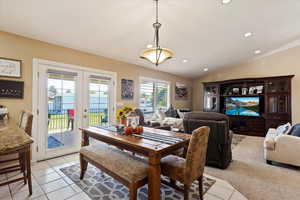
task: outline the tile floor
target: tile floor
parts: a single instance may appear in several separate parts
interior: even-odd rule
[[[90,200],[90,198],[77,186],[72,182],[72,180],[65,176],[59,169],[65,167],[75,164],[79,162],[79,158],[78,154],[73,154],[62,157],[53,159],[46,161],[36,163],[32,165],[33,195],[29,197],[27,185],[24,185],[22,181],[8,185],[0,187],[0,200],[27,200],[31,199],[38,200],[62,200],[66,199],[71,200]],[[217,180],[216,182],[205,195],[204,198],[206,200],[246,200],[246,198],[225,181],[206,175],[207,176]],[[19,173],[11,173],[0,176],[0,181],[15,177],[19,175]]]

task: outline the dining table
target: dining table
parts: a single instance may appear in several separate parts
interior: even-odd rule
[[[148,175],[148,199],[153,200],[160,200],[161,175],[161,171],[160,160],[164,157],[174,153],[182,148],[186,152],[190,139],[191,135],[190,134],[174,132],[166,130],[157,129],[146,127],[143,128],[143,134],[137,134],[127,135],[120,133],[111,126],[97,126],[95,127],[81,128],[82,134],[82,146],[87,146],[90,142],[90,138],[112,145],[124,150],[146,157],[148,161],[149,166]]]

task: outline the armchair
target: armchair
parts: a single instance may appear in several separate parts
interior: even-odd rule
[[[223,169],[227,168],[232,160],[232,156],[231,145],[233,133],[229,129],[229,118],[225,115],[219,113],[201,112],[193,112],[185,114],[183,121],[184,127],[184,132],[188,133],[192,133],[196,129],[203,126],[207,126],[211,129],[209,137],[206,161],[206,165],[215,166],[219,168]]]

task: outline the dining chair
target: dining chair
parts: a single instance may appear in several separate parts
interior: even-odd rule
[[[167,184],[173,187],[182,191],[182,189],[176,185],[176,181],[180,182],[185,185],[183,191],[184,193],[184,199],[187,200],[189,197],[189,192],[191,184],[197,179],[199,183],[199,195],[201,200],[203,200],[203,175],[206,158],[207,147],[210,129],[209,127],[203,126],[193,131],[188,147],[187,151],[186,158],[184,158],[174,155],[170,155],[165,157],[161,159],[161,166],[162,174],[170,178],[170,180]]]
[[[24,142],[21,137],[16,137],[16,141],[14,141],[13,147],[6,151],[2,152],[0,152],[0,174],[4,174],[17,171],[21,171],[22,174],[23,172],[23,177],[18,178],[1,183],[0,186],[5,185],[22,180],[23,180],[25,185],[26,184],[28,180],[28,185],[30,196],[32,193],[31,170],[31,162],[30,164],[31,159],[30,144],[26,143],[22,143]],[[32,113],[25,111],[21,111],[17,125],[17,127],[22,129],[30,136],[31,136],[32,130],[32,123],[33,117]],[[14,137],[13,135],[10,137]]]

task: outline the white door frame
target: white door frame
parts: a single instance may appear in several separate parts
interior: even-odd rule
[[[39,115],[38,111],[39,105],[38,106],[39,100],[39,73],[41,69],[39,65],[46,65],[63,70],[72,70],[93,73],[98,73],[111,78],[112,82],[111,102],[112,108],[111,106],[112,112],[111,117],[112,123],[115,122],[116,116],[116,87],[117,73],[98,69],[92,69],[87,67],[68,64],[60,63],[42,59],[34,58],[33,60],[33,64],[32,97],[32,112],[36,117],[33,118],[33,124],[32,135],[35,141],[32,146],[33,159],[32,161],[34,162],[41,159],[42,153],[40,149],[39,149],[42,144],[37,143],[43,141],[43,134],[38,134],[39,126],[39,122],[38,124],[39,119],[38,115]],[[78,124],[83,125],[83,118],[78,120],[81,122]]]

